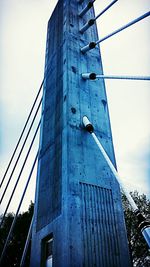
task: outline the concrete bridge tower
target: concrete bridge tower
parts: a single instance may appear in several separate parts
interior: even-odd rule
[[[94,125],[95,131],[114,165],[116,166],[112,138],[104,80],[89,81],[82,78],[80,74],[90,72],[103,73],[100,49],[97,47],[85,54],[81,53],[80,49],[92,40],[98,40],[97,26],[93,25],[83,33],[78,32],[87,21],[95,16],[93,6],[81,17],[77,16],[88,4],[89,0],[59,0],[55,9],[48,23],[44,88],[42,114],[42,120],[40,140],[34,219],[32,236],[31,257],[30,267],[44,267],[48,266],[59,267],[129,267],[130,263],[127,242],[119,185],[89,134],[85,130],[82,123],[82,119],[85,114]]]

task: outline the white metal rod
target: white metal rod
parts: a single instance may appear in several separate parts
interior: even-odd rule
[[[94,25],[94,24],[96,20],[97,19],[107,11],[112,5],[118,1],[119,0],[114,0],[114,1],[110,3],[107,7],[98,14],[95,18],[91,19],[85,24],[83,26],[80,30],[81,33],[85,32],[85,31],[93,25]]]
[[[140,21],[145,18],[149,16],[150,15],[150,11],[137,18],[125,25],[111,33],[99,40],[94,43],[97,45],[103,41],[109,38],[125,29]],[[88,45],[90,44],[86,45],[86,46],[81,48],[81,52],[85,53],[86,52],[92,49],[94,49]]]
[[[128,191],[125,187],[123,183],[121,178],[118,173],[104,149],[94,132],[94,128],[93,126],[87,117],[88,116],[83,116],[83,117],[82,121],[85,128],[92,136],[97,145],[105,159],[107,163],[119,184],[122,190],[126,196],[131,206],[136,217],[137,217],[139,230],[141,231],[145,240],[149,246],[150,248],[150,221],[145,219],[145,218],[140,212],[136,204]]]
[[[111,161],[108,156],[101,144],[94,132],[90,134],[92,135],[92,136],[97,145],[105,159],[109,166],[112,172],[116,178],[118,182],[122,189],[122,190],[126,196],[133,210],[134,211],[138,210],[138,208],[136,204],[126,188],[125,187],[122,181],[122,180],[119,175]]]
[[[150,226],[148,227],[146,227],[146,228],[142,230],[142,233],[146,241],[150,248]]]
[[[83,123],[86,128],[88,124],[89,126],[91,123],[87,117],[88,116],[83,116]]]
[[[95,48],[96,44],[97,43],[91,42],[90,42],[88,46],[85,46],[85,47],[81,49],[81,51],[83,54],[90,49],[91,49]]]
[[[82,78],[86,80],[86,79],[90,79],[95,80],[96,78],[96,74],[94,73],[82,73]]]
[[[87,45],[81,48],[81,51],[83,54],[92,49],[95,48],[96,44],[95,42],[95,46],[92,48],[90,48],[90,44]],[[82,30],[81,28],[80,32]]]
[[[94,25],[95,21],[95,19],[90,19],[87,23],[83,25],[83,27],[78,31],[81,33],[83,33],[89,28],[93,25]]]
[[[82,8],[84,9],[79,13],[79,17],[81,17],[86,14],[87,11],[91,8],[92,8],[93,4],[95,1],[95,0],[91,1],[89,1],[89,3],[84,7],[86,8]]]
[[[111,33],[101,39],[96,42],[96,44],[98,44],[103,41],[118,33],[127,28],[138,22],[147,17],[150,15],[150,11],[137,18],[125,25]]]
[[[82,76],[83,79],[89,79],[93,80],[100,79],[121,79],[125,80],[123,79],[128,80],[150,80],[150,76],[128,76],[124,75],[126,76],[110,75],[98,75],[94,73],[83,73]]]
[[[94,19],[95,21],[97,19],[107,11],[111,6],[115,4],[118,0],[115,0],[113,1],[99,13]]]
[[[96,75],[96,78],[99,79],[104,79],[102,78],[107,79],[121,79],[136,80],[150,80],[150,76],[124,76],[110,75]]]
[[[95,48],[90,48],[89,44],[85,46],[80,49],[82,53],[85,53],[92,49],[96,48],[94,47]],[[97,45],[96,41],[95,44]]]

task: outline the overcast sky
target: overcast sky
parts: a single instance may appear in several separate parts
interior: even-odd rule
[[[1,90],[0,107],[0,145],[1,167],[1,177],[4,172],[15,145],[22,129],[32,103],[43,77],[45,53],[47,22],[57,1],[53,0],[0,0],[0,86]],[[128,187],[132,191],[137,189],[140,193],[144,193],[150,198],[150,125],[149,121],[150,111],[150,83],[147,81],[120,81],[108,80],[106,85],[115,151],[117,161],[118,169],[123,178],[124,182]],[[150,19],[149,17],[144,20],[100,44],[102,54],[104,74],[133,75],[150,75],[150,54],[149,50],[150,40],[149,32],[150,24]],[[120,0],[98,20],[98,25],[100,37],[102,37],[146,12],[149,11],[150,4],[149,0]],[[16,196],[9,210],[14,210],[21,193],[28,174],[30,164],[28,164],[22,179],[22,189],[20,185]],[[34,189],[35,179],[34,177],[25,200],[24,208],[27,208],[28,204],[27,200],[34,199]],[[96,13],[100,12],[111,1],[103,0],[99,1],[97,0],[95,4]],[[38,140],[35,145],[29,161],[33,160],[38,144]],[[2,209],[6,206],[10,192],[10,190],[3,202]],[[9,189],[11,189],[17,176],[17,170]]]

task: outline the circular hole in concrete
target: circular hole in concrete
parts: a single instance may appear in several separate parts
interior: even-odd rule
[[[71,110],[74,115],[76,113],[76,109],[73,107],[72,106]]]

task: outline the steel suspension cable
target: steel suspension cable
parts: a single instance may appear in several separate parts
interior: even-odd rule
[[[96,44],[98,44],[103,41],[118,33],[123,30],[142,20],[147,17],[150,16],[150,11],[137,18],[127,24],[116,30],[110,34],[97,41]]]
[[[35,133],[29,148],[24,161],[21,169],[16,182],[10,197],[4,213],[3,216],[2,221],[1,219],[0,228],[2,225],[4,220],[8,209],[11,202],[12,198],[14,194],[19,181],[24,168],[29,155],[34,142],[38,132],[41,122],[41,120],[40,120],[35,132]]]
[[[98,139],[95,133],[94,132],[94,127],[86,116],[84,116],[83,119],[83,124],[86,130],[90,133],[98,147],[100,151],[108,165],[111,171],[115,177],[117,181],[128,200],[136,217],[137,217],[139,230],[140,230],[148,245],[150,248],[150,220],[147,220],[141,213],[136,204],[134,200],[125,186],[122,180],[122,179],[118,173],[109,157],[105,150]]]
[[[17,165],[22,153],[28,138],[31,131],[32,127],[34,123],[40,107],[42,102],[42,96],[41,99],[37,108],[34,116],[29,129],[27,133],[26,137],[20,151],[15,163],[12,171],[9,178],[5,188],[3,192],[2,196],[0,200],[0,205],[1,203],[2,202],[8,187],[12,177]]]
[[[15,155],[17,150],[22,138],[24,133],[29,121],[33,111],[36,103],[41,91],[42,87],[43,87],[44,79],[43,80],[41,84],[38,92],[35,99],[30,111],[24,126],[18,141],[12,155],[7,167],[1,182],[0,184],[0,188],[1,187],[4,181],[9,169],[13,159]]]
[[[125,29],[131,26],[149,16],[150,16],[150,11],[137,18],[125,25],[111,33],[101,39],[96,41],[97,42],[92,42],[85,46],[81,48],[81,51],[83,54],[90,50],[95,48],[98,44],[109,38]]]
[[[25,261],[28,249],[32,234],[32,230],[33,222],[34,217],[32,217],[32,218],[29,229],[28,234],[26,240],[26,241],[23,252],[20,264],[20,267],[24,267],[25,265]]]
[[[93,138],[98,147],[105,159],[107,163],[119,184],[128,201],[130,204],[133,211],[137,218],[138,222],[139,226],[138,224],[139,229],[141,232],[146,242],[150,249],[150,221],[145,218],[141,213],[136,204],[134,200],[125,186],[120,176],[116,170],[110,159],[104,149],[94,132],[92,132],[91,135]]]
[[[23,200],[27,190],[30,180],[32,176],[35,165],[38,158],[38,151],[34,160],[34,162],[31,169],[29,176],[24,189],[22,196],[20,200],[20,202],[17,209],[15,216],[11,225],[7,238],[3,249],[0,260],[0,264],[2,263],[4,256],[6,252],[7,247],[12,235],[15,225],[17,220],[18,214],[20,210]]]
[[[87,29],[93,25],[94,25],[95,21],[101,16],[109,9],[119,0],[113,0],[110,4],[101,11],[97,16],[92,19],[91,19],[86,23],[84,24],[80,30],[81,33],[85,32]]]
[[[6,170],[4,175],[0,184],[0,188],[1,187],[4,181],[10,166],[12,161],[14,157],[20,142],[24,133],[28,123],[31,116],[36,103],[42,88],[45,80],[48,76],[50,71],[49,69],[46,76],[44,76],[44,77],[41,84],[38,92],[33,104],[30,112],[27,119],[24,127],[18,141],[13,153],[9,163]],[[42,103],[42,99],[41,97],[41,101]],[[49,63],[48,66],[46,67],[49,67]],[[1,200],[0,203],[1,205]]]
[[[83,73],[82,76],[82,78],[86,80],[88,79],[92,80],[101,79],[114,79],[129,80],[145,80],[149,81],[150,80],[150,76],[137,76],[123,75],[125,76],[121,75],[120,76],[116,75],[107,75],[99,74],[101,75],[94,73]]]
[[[81,17],[86,14],[89,9],[93,7],[93,5],[96,0],[92,0],[88,2],[88,3],[79,14],[79,17]]]
[[[94,19],[95,21],[97,19],[108,10],[111,6],[115,4],[118,0],[114,0],[105,8],[103,8],[105,9],[101,11]]]

